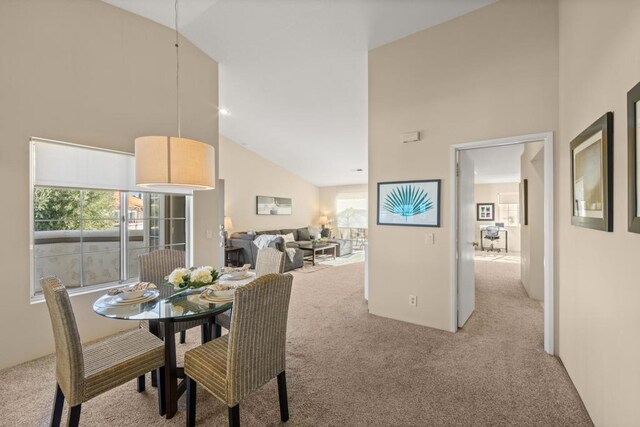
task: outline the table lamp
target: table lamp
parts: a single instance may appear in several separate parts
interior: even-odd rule
[[[229,247],[228,235],[228,231],[233,229],[233,223],[231,217],[225,216],[224,219],[224,231],[225,247]]]

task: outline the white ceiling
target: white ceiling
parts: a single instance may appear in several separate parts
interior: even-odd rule
[[[179,29],[181,33],[220,64],[220,107],[228,109],[231,114],[220,117],[220,132],[225,136],[319,186],[367,183],[367,54],[368,50],[464,14],[489,4],[495,0],[187,0],[181,0]],[[174,0],[103,0],[109,3],[174,28]],[[364,172],[353,172],[360,167]]]
[[[520,182],[521,178],[521,167],[520,169],[521,156],[524,150],[524,144],[486,148],[469,150],[470,157],[474,159],[475,177],[475,184],[512,183]]]

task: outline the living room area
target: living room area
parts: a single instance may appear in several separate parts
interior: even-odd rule
[[[331,178],[313,183],[221,134],[219,139],[221,188],[224,210],[225,263],[232,265],[250,264],[254,268],[258,250],[270,246],[287,253],[284,271],[298,270],[302,272],[313,272],[327,267],[364,262],[368,236],[368,204],[366,174],[361,170],[355,170],[350,174],[348,183],[340,185],[321,185],[331,182]]]

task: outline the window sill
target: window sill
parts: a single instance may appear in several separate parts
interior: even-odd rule
[[[101,292],[129,284],[134,283],[138,279],[131,279],[124,282],[113,282],[82,288],[67,288],[68,293],[70,297]],[[37,304],[42,303],[45,301],[43,293],[30,297],[30,304]]]

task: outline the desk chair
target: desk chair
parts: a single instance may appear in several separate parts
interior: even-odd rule
[[[499,248],[494,248],[494,243],[495,241],[500,239],[499,233],[500,229],[498,223],[494,226],[489,226],[485,228],[484,238],[490,240],[491,244],[490,248],[485,249],[488,251],[495,251],[499,252],[502,250]]]

